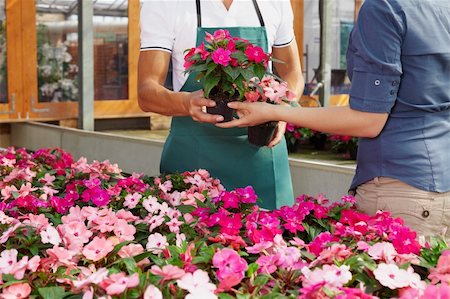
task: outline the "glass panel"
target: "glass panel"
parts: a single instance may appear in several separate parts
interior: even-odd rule
[[[94,19],[95,34],[94,45],[94,68],[95,72],[94,79],[94,96],[95,100],[121,100],[128,99],[128,22],[127,11],[125,10],[125,16],[100,16],[97,10]],[[120,10],[116,12],[120,15]]]
[[[354,18],[355,0],[335,0],[333,3],[332,42],[329,44],[335,45],[333,49],[331,80],[331,94],[344,94],[349,92],[350,87],[350,83],[346,75],[346,53],[348,44],[348,40],[350,32],[353,27]],[[318,83],[315,76],[315,73],[319,66],[320,62],[320,29],[319,6],[319,1],[315,0],[304,0],[304,25],[305,65],[306,71],[305,80],[308,84],[308,93],[312,91]]]
[[[77,48],[78,44],[77,37],[77,16],[72,13],[77,13],[76,6],[76,0],[69,1],[63,0],[61,1],[56,0],[52,1],[36,1],[37,9],[37,50],[38,72],[38,102],[57,102],[78,101],[78,83]]]
[[[0,0],[0,20],[1,24],[0,31],[0,103],[8,103],[7,88],[7,73],[6,50],[6,27],[5,4],[5,0]]]
[[[77,14],[77,0],[36,0],[37,10],[38,29],[39,101],[53,102],[76,101],[78,96],[77,77],[78,71],[77,62],[78,40],[77,25],[78,21]],[[94,99],[99,100],[119,100],[128,99],[128,0],[95,0],[94,6]]]

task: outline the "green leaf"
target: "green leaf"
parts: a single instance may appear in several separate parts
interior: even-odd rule
[[[250,81],[250,79],[251,79],[256,76],[255,75],[253,71],[249,69],[240,69],[240,72],[243,77],[245,81]]]
[[[206,98],[210,97],[209,96],[210,91],[217,85],[221,78],[213,74],[211,75],[207,75],[204,77],[203,86],[204,93]]]
[[[266,69],[263,64],[255,64],[253,67],[255,75],[260,79],[262,79],[266,73]]]
[[[196,207],[189,205],[178,205],[177,208],[180,212],[184,214],[188,213],[192,213],[196,208]]]
[[[253,274],[254,273],[256,272],[259,267],[260,266],[256,263],[252,263],[250,264],[249,265],[247,271],[247,277],[251,277]]]
[[[122,260],[122,261],[125,265],[129,274],[133,274],[133,273],[137,272],[137,265],[134,259],[130,257],[128,257],[123,259]]]
[[[218,298],[221,299],[234,299],[234,297],[226,293],[220,293],[219,295],[218,293]]]
[[[212,64],[208,64],[207,69],[207,71],[205,75],[206,76],[210,75],[211,73],[212,72],[219,66],[214,63],[210,63]]]
[[[235,298],[240,299],[249,299],[251,298],[250,296],[252,295],[248,294],[237,294],[237,297]]]
[[[226,66],[228,67],[223,68],[224,72],[227,74],[231,77],[232,81],[235,81],[236,79],[240,74],[240,70],[238,68],[234,68],[230,66]]]
[[[65,297],[66,293],[63,287],[46,287],[44,288],[39,288],[38,290],[39,294],[44,298],[42,299],[60,299]]]
[[[255,279],[254,284],[256,286],[264,286],[268,282],[270,277],[266,275],[260,275]]]

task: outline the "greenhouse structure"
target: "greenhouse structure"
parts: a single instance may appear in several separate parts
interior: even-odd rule
[[[450,71],[450,6],[446,0],[0,0],[0,209],[0,298],[177,298],[203,299],[298,298],[450,298],[449,238],[450,198],[444,187],[436,187],[436,197],[418,195],[426,200],[397,215],[388,208],[408,209],[394,201],[407,195],[394,188],[387,201],[381,202],[382,192],[375,194],[376,213],[365,213],[349,189],[356,173],[359,136],[347,134],[328,134],[288,122],[282,140],[286,141],[288,178],[294,198],[273,199],[277,206],[267,208],[257,189],[244,179],[230,189],[223,185],[225,178],[214,176],[214,166],[170,172],[162,170],[171,132],[178,116],[147,111],[141,101],[144,5],[156,10],[174,6],[173,14],[153,14],[163,26],[189,16],[183,7],[197,7],[195,18],[201,25],[201,14],[214,5],[230,15],[243,7],[254,7],[262,25],[272,24],[264,14],[272,4],[276,13],[286,6],[293,13],[292,25],[304,82],[303,94],[294,101],[305,110],[349,107],[352,84],[348,73],[349,41],[360,18],[369,18],[395,28],[394,21],[383,15],[380,22],[369,10],[386,4],[384,14],[395,13],[406,7],[400,22],[417,9],[417,16],[439,19],[448,34],[442,38],[431,32],[443,54],[435,68]],[[262,71],[248,66],[259,61],[246,50],[256,48],[249,40],[230,36],[226,25],[204,35],[202,46],[184,52],[186,70],[194,64],[194,58],[216,64],[211,68],[199,66],[196,81],[207,92],[208,76],[220,68],[223,76],[246,79],[243,83],[230,85],[244,100],[250,94],[245,89],[266,77],[271,66],[279,62],[268,54]],[[163,89],[169,93],[177,88],[175,72],[179,71],[172,60],[164,76],[158,75]],[[213,55],[203,57],[211,45],[220,46],[225,40],[230,62],[217,63]],[[430,237],[410,228],[407,219],[438,232]],[[435,79],[438,87],[446,86],[450,96],[450,76]],[[256,167],[249,171],[269,182],[272,178]],[[230,66],[244,59],[249,64],[236,72]],[[442,165],[440,175],[450,178],[450,166]],[[378,77],[368,77],[376,87],[383,84]],[[195,150],[201,153],[208,144],[199,143]],[[444,164],[449,153],[436,154]],[[252,92],[267,92],[266,87],[257,86]],[[433,4],[438,8],[433,15],[426,10]],[[236,165],[236,161],[228,160],[217,165]],[[245,46],[242,56],[230,54]],[[177,154],[169,159],[186,159],[187,155]],[[286,83],[275,74],[276,86]],[[171,49],[164,49],[160,52],[175,57]],[[420,181],[421,174],[408,174]],[[405,55],[423,55],[412,50]],[[398,88],[398,81],[393,81],[391,89]],[[178,144],[180,153],[189,150]],[[425,150],[432,152],[436,146],[430,145]],[[230,176],[240,177],[241,173],[231,172]],[[415,41],[404,40],[403,47]],[[240,10],[243,16],[254,14]],[[265,140],[260,149],[268,148]],[[382,32],[377,38],[388,38]]]

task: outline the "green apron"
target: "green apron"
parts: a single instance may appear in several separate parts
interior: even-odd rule
[[[247,128],[239,128],[223,129],[211,124],[201,123],[194,121],[189,117],[173,117],[170,132],[163,149],[160,168],[161,173],[171,173],[204,169],[208,170],[213,177],[218,178],[227,190],[243,187],[250,185],[255,189],[256,193],[263,202],[257,202],[259,206],[268,209],[274,209],[281,206],[293,204],[293,193],[285,138],[274,148],[254,146],[247,141]],[[198,24],[196,46],[200,45],[207,31],[212,34],[216,29],[227,29],[231,35],[246,39],[263,48],[267,53],[268,45],[266,32],[261,14],[255,0],[253,2],[262,27],[252,27],[206,28],[201,26],[200,0],[196,0],[197,4],[197,14]],[[181,91],[196,91],[202,89],[202,85],[194,79],[196,74],[190,74]]]

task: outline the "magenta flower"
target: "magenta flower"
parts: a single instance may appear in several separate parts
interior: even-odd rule
[[[263,62],[268,60],[268,56],[267,55],[263,50],[262,48],[257,46],[250,45],[246,48],[245,53],[247,56],[249,61],[253,61],[257,63]]]
[[[240,277],[236,284],[240,282],[244,275],[245,270],[247,270],[248,266],[247,262],[235,251],[231,249],[227,248],[218,249],[214,255],[212,261],[214,267],[218,268],[216,275],[220,281],[225,280],[229,276],[235,276]]]
[[[214,62],[214,63],[219,64],[223,66],[228,66],[230,63],[231,59],[230,54],[231,56],[231,51],[223,49],[224,48],[218,48],[212,53],[211,57]]]

